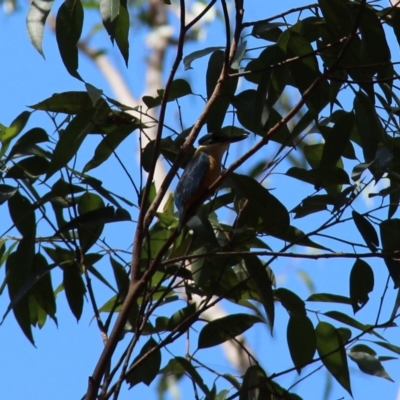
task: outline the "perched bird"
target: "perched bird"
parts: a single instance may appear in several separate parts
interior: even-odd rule
[[[180,179],[175,192],[175,203],[179,213],[179,220],[178,231],[181,232],[187,212],[207,190],[221,175],[221,164],[222,158],[230,143],[237,142],[249,137],[247,133],[239,135],[229,135],[220,133],[209,133],[199,139],[199,147],[191,161],[187,165]]]

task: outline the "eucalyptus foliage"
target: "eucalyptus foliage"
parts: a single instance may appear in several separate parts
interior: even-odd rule
[[[400,221],[398,211],[400,192],[400,100],[397,69],[398,44],[388,40],[390,34],[400,42],[400,8],[382,7],[380,2],[323,0],[271,17],[266,2],[260,2],[260,20],[247,20],[245,0],[234,0],[230,12],[225,1],[211,1],[193,22],[185,20],[185,0],[164,3],[179,9],[180,27],[174,47],[175,58],[163,89],[142,98],[144,107],[130,108],[103,94],[79,70],[79,45],[86,9],[80,0],[66,0],[56,11],[55,33],[61,58],[69,74],[86,83],[86,91],[56,93],[21,112],[9,126],[0,125],[1,157],[0,203],[8,209],[12,223],[0,239],[0,262],[6,270],[1,292],[11,298],[4,319],[11,311],[28,340],[34,343],[33,327],[43,327],[50,318],[57,323],[57,294],[64,291],[72,314],[79,320],[84,307],[91,307],[106,346],[90,378],[86,399],[117,397],[121,385],[150,384],[160,376],[159,391],[168,388],[168,377],[189,377],[195,389],[190,398],[226,399],[300,399],[295,386],[283,388],[278,382],[281,375],[313,373],[324,367],[351,396],[352,392],[349,359],[364,373],[391,380],[382,362],[400,354],[400,344],[387,341],[386,332],[397,325],[399,301],[391,304],[386,297],[400,286]],[[169,193],[194,151],[194,143],[203,125],[208,131],[251,132],[253,140],[227,168],[220,181],[224,188],[199,206],[198,215],[178,234],[176,211]],[[337,272],[346,293],[313,293],[306,299],[275,280],[274,265],[282,258],[307,258],[309,263],[325,257],[353,263],[349,273]],[[98,5],[104,27],[127,65],[129,61],[130,10],[145,6],[116,0],[101,0]],[[129,198],[104,186],[97,168],[117,158],[126,141],[133,138],[141,148],[140,166],[123,164],[130,175],[134,196]],[[288,369],[267,373],[265,354],[246,350],[237,337],[262,325],[264,335],[287,335]],[[223,370],[215,371],[200,361],[203,350],[236,340],[249,360],[245,374],[234,376]],[[211,9],[216,8],[227,31],[219,46],[199,49],[187,55],[184,40]],[[45,23],[54,2],[33,0],[27,14],[27,28],[33,46],[43,55],[42,42]],[[299,203],[293,208],[270,187],[267,180],[279,171],[286,183],[299,181],[304,191]],[[129,223],[134,245],[120,250],[107,244],[107,228]],[[205,106],[196,110],[197,118],[188,126],[166,126],[166,116],[181,113],[201,94]],[[157,137],[141,147],[141,139],[152,126],[141,117],[158,106]],[[224,317],[205,322],[201,314],[223,300],[235,311]],[[370,184],[382,184],[371,195],[380,198],[380,206],[366,211],[360,199]],[[38,126],[25,129],[34,112],[54,121],[55,135]],[[203,93],[196,93],[180,74],[192,68],[205,83]],[[170,166],[160,189],[154,187],[154,170],[158,158]],[[110,294],[105,304],[98,304],[91,280],[98,279]],[[182,337],[190,341],[190,348],[177,356],[164,350]],[[287,316],[286,332],[273,327],[279,313]],[[384,288],[374,286],[377,272],[392,282]],[[81,151],[84,142],[98,140],[92,155]],[[366,321],[357,312],[370,306],[374,317]],[[166,315],[162,306],[168,303],[176,306],[173,315]],[[62,282],[54,282],[54,271],[61,272]],[[313,220],[314,227],[304,231],[307,219]],[[207,60],[206,70],[199,68],[199,59]],[[357,233],[350,239],[343,233],[350,229]],[[114,279],[105,278],[104,270],[112,271]],[[123,358],[112,357],[118,347]],[[391,357],[377,355],[384,349]],[[273,181],[279,190],[280,180]]]

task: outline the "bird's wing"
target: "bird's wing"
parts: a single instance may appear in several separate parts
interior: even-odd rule
[[[180,179],[175,192],[175,203],[179,211],[182,211],[187,201],[190,200],[197,190],[198,190],[210,164],[209,156],[205,152],[200,152],[196,154],[186,167]]]

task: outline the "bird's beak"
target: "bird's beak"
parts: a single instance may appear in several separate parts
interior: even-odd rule
[[[244,134],[236,135],[230,135],[224,136],[224,140],[222,141],[232,143],[241,141],[247,138],[250,135],[247,133],[242,133]]]

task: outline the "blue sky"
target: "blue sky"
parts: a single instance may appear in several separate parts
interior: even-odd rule
[[[0,398],[16,400],[37,399],[35,398],[66,400],[82,398],[87,386],[87,378],[92,372],[103,345],[96,325],[92,320],[91,307],[86,303],[81,319],[78,324],[69,310],[64,294],[60,293],[57,299],[59,327],[49,321],[42,330],[34,330],[36,349],[24,337],[11,313],[0,328],[0,337],[2,345],[0,360]],[[58,92],[84,89],[83,84],[70,76],[65,69],[61,61],[54,36],[49,30],[45,30],[44,47],[46,61],[36,51],[29,42],[25,26],[26,7],[22,5],[21,10],[10,16],[0,15],[0,73],[2,85],[0,93],[0,122],[7,126],[26,106],[34,104]],[[273,267],[278,280],[278,286],[289,288],[305,299],[310,293],[300,277],[299,271],[305,271],[312,277],[318,292],[330,292],[348,295],[347,280],[353,260],[322,260],[316,261],[281,259]],[[274,337],[270,337],[266,328],[262,327],[250,331],[246,336],[263,361],[267,372],[272,373],[292,366],[286,344],[285,325],[288,317],[282,307],[277,306],[277,323]],[[376,399],[378,392],[381,399],[395,399],[400,380],[400,365],[398,361],[385,362],[385,367],[395,383],[362,374],[349,359],[354,397],[358,399]],[[112,61],[123,71],[135,96],[142,93],[146,51],[142,48],[145,32],[137,29],[131,36],[131,53],[130,68],[126,70],[122,59],[117,52],[111,54]],[[282,175],[274,175],[267,186],[276,188],[273,193],[291,210],[306,194],[302,184]],[[298,392],[309,400],[321,399],[326,378],[325,372],[321,372],[299,384]],[[186,72],[181,67],[177,76],[188,79],[196,93],[204,93],[204,75],[207,59],[196,61],[193,65],[194,69]],[[107,95],[113,96],[104,79],[87,59],[81,56],[79,72],[93,85],[104,90]],[[205,47],[225,44],[221,25],[212,26],[205,42],[189,45],[184,49],[186,54]],[[375,275],[377,290],[371,299],[371,303],[379,298],[386,280],[386,269],[382,262],[371,262]],[[127,223],[116,232],[112,227],[107,231],[108,238],[114,236],[117,244],[123,236],[127,248],[133,234],[134,224]],[[141,385],[129,392],[125,390],[121,393],[120,400],[146,395],[147,400],[157,399],[155,392]],[[272,15],[307,2],[294,0],[282,2],[264,2],[271,8],[267,15]],[[203,360],[216,369],[226,364],[219,350],[213,349],[204,352]],[[191,99],[184,117],[185,128],[193,123],[199,111],[199,99]],[[97,170],[107,187],[120,186],[113,168],[109,167]],[[246,21],[261,18],[259,11],[260,0],[248,0],[246,4]],[[34,114],[28,126],[43,126],[52,134],[51,125],[43,114]],[[320,223],[318,217],[294,222],[303,229],[308,230]],[[357,318],[370,322],[369,318],[377,313],[375,308],[370,305],[357,314]],[[350,398],[335,381],[331,399]],[[0,231],[7,229],[7,211],[4,204],[0,209]],[[111,296],[101,285],[95,284],[99,292],[100,304]],[[132,157],[134,143],[133,139],[126,146],[127,151],[121,156],[128,161]],[[9,296],[5,293],[0,298],[0,314],[6,310]],[[393,290],[389,290],[387,316],[390,314],[394,296]],[[289,387],[295,381],[295,374],[280,381]],[[239,146],[231,150],[231,159],[240,154],[244,149]],[[352,238],[356,231],[342,232],[338,227],[335,233]],[[182,342],[170,348],[176,354],[182,354]],[[84,25],[90,26],[97,14],[91,12]],[[89,159],[94,147],[89,143],[85,149],[85,154]],[[361,198],[355,203],[360,207],[371,207]],[[395,331],[388,334],[388,338],[395,341],[400,335]],[[318,305],[309,306],[315,310],[336,308]],[[109,40],[103,33],[97,39],[97,43]],[[56,286],[62,277],[55,274],[53,281]],[[127,187],[126,196],[134,195],[132,188]],[[103,270],[104,276],[112,277],[108,270]],[[182,399],[193,398],[191,391],[188,398],[182,392]],[[387,351],[379,351],[379,355],[389,355]],[[189,385],[183,385],[183,390],[191,390]],[[0,280],[4,275],[4,267],[0,271]],[[174,111],[169,122],[174,123]],[[268,158],[273,154],[267,150]],[[251,138],[248,145],[255,142]],[[167,315],[170,309],[164,308]]]

